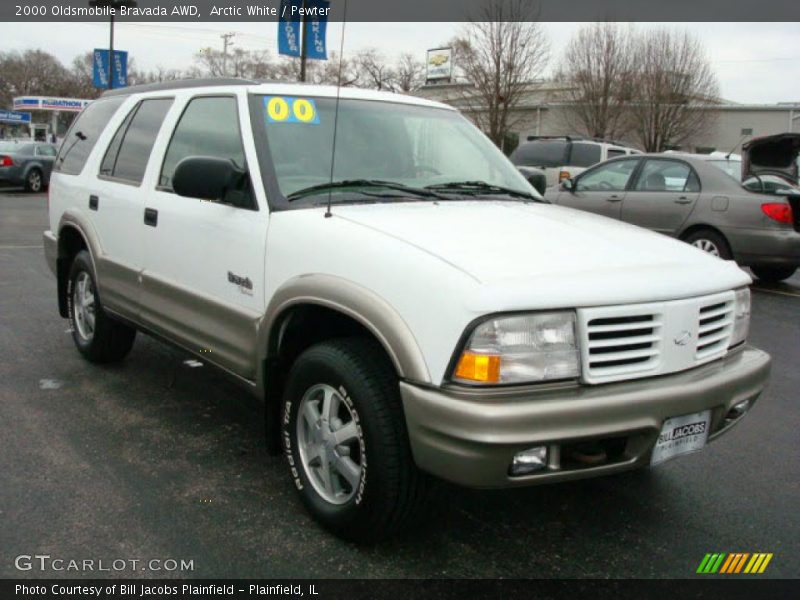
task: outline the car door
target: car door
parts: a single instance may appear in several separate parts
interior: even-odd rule
[[[579,175],[573,182],[573,190],[561,190],[557,198],[557,204],[591,212],[616,219],[621,218],[621,208],[626,192],[626,188],[631,177],[639,163],[639,159],[631,158],[625,158],[602,163]]]
[[[231,198],[209,201],[179,196],[172,190],[171,181],[177,164],[186,157],[201,156],[230,159],[243,169],[256,162],[255,156],[246,159],[240,123],[249,123],[246,104],[234,95],[197,95],[187,98],[168,139],[160,140],[159,174],[156,186],[148,192],[139,223],[144,232],[145,266],[142,277],[141,318],[145,325],[211,361],[249,379],[255,376],[256,324],[265,311],[264,287],[264,261],[268,216],[267,206],[259,206],[251,185],[244,203],[240,195],[235,204]]]
[[[41,164],[43,173],[43,180],[46,184],[49,181],[53,166],[56,154],[56,149],[53,145],[47,144],[41,144],[36,146],[36,150],[35,152],[38,162]]]
[[[643,227],[669,235],[676,235],[693,210],[699,196],[700,184],[698,176],[688,163],[682,160],[667,158],[647,158],[626,195],[622,205],[622,220]]]
[[[134,320],[138,318],[140,290],[139,278],[143,265],[142,232],[140,226],[144,192],[148,184],[156,175],[154,165],[149,164],[152,150],[166,116],[174,101],[172,97],[146,98],[130,106],[120,124],[113,128],[114,134],[99,154],[99,160],[91,166],[95,174],[90,179],[86,202],[98,235],[102,253],[98,260],[99,277],[103,302],[118,313]]]

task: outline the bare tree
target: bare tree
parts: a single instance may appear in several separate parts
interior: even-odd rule
[[[423,62],[415,58],[413,54],[407,53],[403,53],[398,60],[394,70],[395,76],[395,87],[397,91],[405,93],[413,91],[424,84],[425,67]]]
[[[267,51],[250,51],[240,48],[236,48],[227,53],[213,48],[208,47],[201,49],[195,57],[195,61],[202,72],[209,77],[236,77],[258,79],[269,79],[275,77],[276,69]]]
[[[358,52],[355,56],[355,63],[359,74],[358,79],[360,85],[378,90],[383,90],[394,91],[394,85],[395,75],[394,71],[379,51],[373,48],[368,48]]]
[[[633,91],[634,67],[633,63],[634,31],[617,23],[592,23],[581,28],[568,43],[556,78],[567,86],[565,94],[568,105],[564,108],[564,123],[575,132],[598,138],[622,138],[631,126],[627,113]]]
[[[478,15],[479,20],[471,20],[454,42],[457,63],[464,76],[474,86],[465,90],[463,107],[478,125],[497,145],[501,147],[504,136],[514,127],[516,119],[512,116],[523,95],[527,85],[540,76],[549,56],[549,44],[541,24],[536,21],[539,12],[529,0],[489,0]]]
[[[707,130],[710,125],[710,112],[704,107],[718,102],[718,86],[716,77],[707,59],[701,42],[690,32],[659,28],[644,32],[637,40],[634,53],[635,69],[634,97],[630,109],[634,133],[644,150],[657,152],[684,143]]]

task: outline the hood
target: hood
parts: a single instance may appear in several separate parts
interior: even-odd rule
[[[748,284],[750,278],[733,263],[719,260],[686,244],[653,232],[585,212],[546,204],[493,201],[454,201],[437,203],[407,203],[337,206],[333,210],[334,216],[377,231],[434,256],[460,270],[480,284],[481,291],[473,301],[475,310],[524,307],[583,306],[673,299],[716,292]]]
[[[783,133],[754,139],[742,145],[742,181],[756,175],[772,174],[790,178],[791,182],[797,184],[798,180],[798,166],[797,161],[800,150],[800,133]]]

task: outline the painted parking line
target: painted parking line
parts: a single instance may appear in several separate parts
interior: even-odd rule
[[[787,296],[800,298],[800,293],[795,292],[791,292],[776,290],[766,288],[756,287],[754,286],[750,288],[755,291],[760,292],[775,294]]]

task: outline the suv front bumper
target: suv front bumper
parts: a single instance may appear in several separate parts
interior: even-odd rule
[[[712,363],[681,373],[593,386],[578,386],[573,383],[507,388],[481,389],[455,387],[433,388],[401,382],[401,392],[414,460],[421,469],[449,481],[471,487],[512,487],[603,475],[647,465],[664,421],[669,418],[711,409],[710,440],[715,439],[739,420],[726,418],[733,406],[746,400],[755,401],[765,387],[770,368],[770,355],[747,345]],[[549,458],[547,469],[523,476],[510,476],[509,471],[514,455],[531,447],[547,445]],[[568,454],[575,444],[592,441],[614,450],[602,464],[588,465],[569,460]]]

